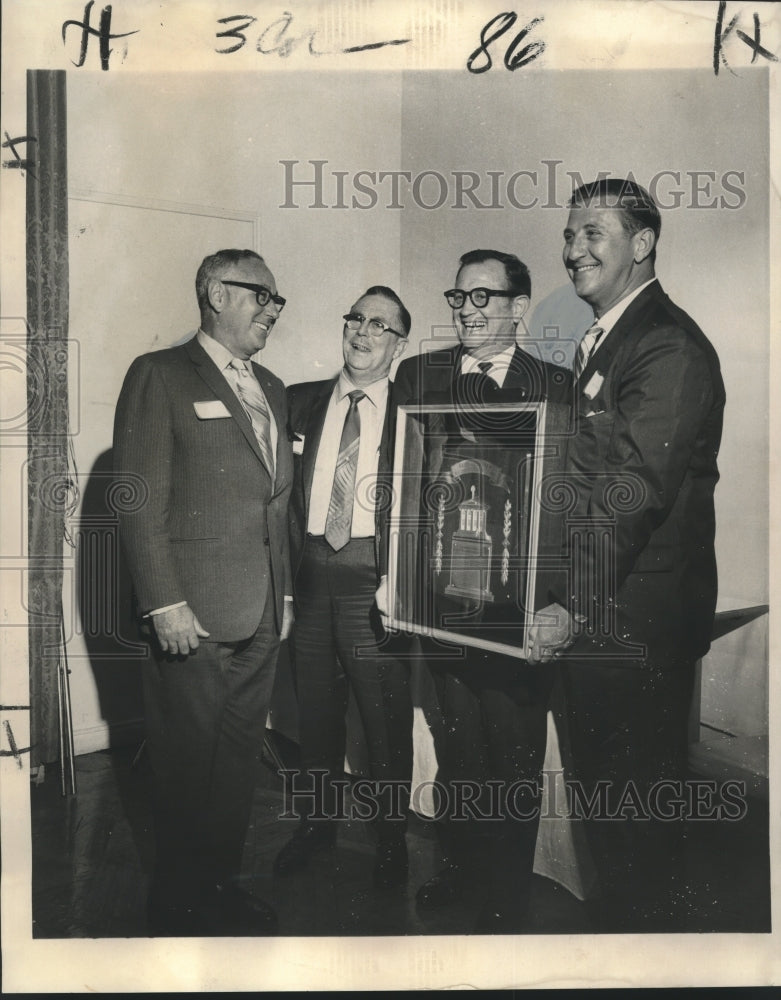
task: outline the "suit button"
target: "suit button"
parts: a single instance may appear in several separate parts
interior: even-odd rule
[[[270,540],[267,536],[266,538],[264,538],[263,542],[265,546],[269,546],[270,542]]]

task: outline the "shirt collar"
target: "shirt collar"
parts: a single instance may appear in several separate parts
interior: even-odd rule
[[[635,298],[654,281],[657,281],[655,276],[644,283],[627,295],[595,321],[604,330],[604,334],[600,339],[600,343],[616,324],[624,312]]]
[[[492,366],[487,371],[488,376],[503,382],[504,376],[511,366],[517,345],[512,344],[503,351],[489,359],[484,359]],[[481,371],[479,365],[483,363],[464,350],[461,359],[461,375]]]
[[[342,369],[338,378],[336,388],[337,400],[340,401],[350,392],[360,388],[376,407],[380,408],[387,403],[389,380],[387,376],[373,382],[367,386],[356,386],[352,381],[346,371]]]
[[[199,328],[196,336],[198,342],[203,348],[221,372],[230,366],[234,358],[228,349],[218,341]]]

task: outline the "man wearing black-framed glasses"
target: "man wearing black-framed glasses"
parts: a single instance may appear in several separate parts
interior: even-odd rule
[[[139,503],[120,512],[120,530],[139,609],[152,639],[153,656],[144,665],[143,682],[149,758],[152,766],[156,856],[149,903],[149,931],[154,935],[254,935],[274,933],[277,920],[271,908],[239,886],[240,868],[280,642],[293,622],[287,514],[293,469],[284,386],[272,372],[250,360],[265,346],[285,302],[265,261],[252,250],[223,250],[205,258],[195,276],[201,327],[192,341],[138,357],[126,376],[117,407],[114,442],[115,474],[142,492]]]
[[[531,789],[540,787],[545,752],[547,709],[552,675],[505,656],[468,646],[454,647],[452,659],[445,657],[440,646],[427,661],[444,722],[435,739],[441,802],[455,803],[464,787],[498,791],[498,801],[516,787],[520,793],[498,807],[478,799],[472,812],[454,818],[448,810],[439,824],[447,865],[418,889],[417,904],[424,912],[444,908],[461,898],[480,900],[475,930],[484,933],[524,930],[540,810]],[[530,302],[531,284],[528,268],[515,255],[495,250],[474,250],[461,257],[454,287],[445,292],[459,344],[409,358],[400,364],[393,386],[394,405],[437,402],[461,408],[460,423],[477,431],[490,427],[490,418],[479,408],[492,403],[569,402],[571,379],[568,371],[545,362],[521,346],[518,334]],[[382,587],[377,598],[384,611],[386,600]]]
[[[274,872],[283,877],[305,868],[312,859],[331,864],[324,852],[334,844],[342,806],[337,791],[344,769],[348,691],[352,689],[365,734],[370,777],[377,784],[365,815],[373,818],[378,844],[372,880],[378,888],[389,888],[406,882],[408,867],[405,833],[412,765],[412,710],[407,663],[394,656],[394,642],[385,637],[375,602],[376,587],[385,570],[390,452],[389,411],[389,375],[392,364],[406,349],[411,317],[396,293],[386,286],[371,286],[343,317],[342,339],[343,369],[336,378],[290,386],[288,394],[296,466],[291,508],[291,550],[297,623],[293,642],[302,768],[293,783],[293,805],[302,814],[301,824],[276,859]]]
[[[497,390],[506,393],[508,398],[529,401],[544,398],[569,402],[570,375],[566,370],[541,361],[530,344],[518,335],[530,303],[531,283],[528,268],[517,256],[497,250],[473,250],[461,257],[454,287],[443,293],[452,313],[453,327],[458,339],[457,345],[408,358],[400,364],[394,382],[394,401],[398,404],[417,401],[434,393],[448,397],[451,403],[461,399],[476,404],[495,401]]]

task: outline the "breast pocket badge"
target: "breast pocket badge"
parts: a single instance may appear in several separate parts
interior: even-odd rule
[[[225,418],[230,418],[231,414],[225,404],[219,400],[208,400],[202,401],[192,402],[196,415],[199,420],[205,420]]]

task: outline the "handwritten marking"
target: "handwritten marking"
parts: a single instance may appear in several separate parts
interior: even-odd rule
[[[3,168],[12,169],[28,170],[33,177],[35,177],[32,167],[33,161],[27,158],[23,159],[20,157],[16,149],[16,144],[35,142],[38,140],[33,136],[24,136],[11,139],[7,131],[4,131],[5,140],[2,144],[2,148],[10,148],[14,158],[13,160],[4,160],[2,164]]]
[[[502,36],[516,23],[518,15],[514,12],[503,12],[491,19],[482,29],[480,35],[480,45],[468,58],[466,68],[475,75],[488,71],[494,64],[487,47]],[[532,61],[545,51],[545,42],[541,40],[532,42],[524,46],[520,51],[515,51],[532,29],[543,21],[544,17],[538,17],[529,22],[515,37],[507,49],[504,58],[504,65],[507,70],[514,71]],[[488,32],[496,26],[497,30],[489,35]],[[483,55],[484,61],[478,64],[478,60]]]
[[[306,45],[310,55],[317,56],[340,54],[348,54],[379,49],[388,46],[396,46],[408,44],[412,39],[393,39],[356,45],[330,50],[321,50],[316,47],[317,31],[309,27],[298,34],[290,32],[295,16],[289,11],[284,11],[281,16],[261,30],[255,46],[256,50],[263,55],[271,55],[275,54],[281,58],[288,58],[300,45]],[[252,15],[240,14],[218,19],[218,24],[233,26],[216,33],[217,38],[237,39],[236,43],[224,48],[214,49],[219,54],[231,54],[241,49],[248,42],[246,31],[259,20]]]
[[[217,20],[221,24],[227,24],[233,21],[243,21],[244,23],[239,26],[217,33],[217,38],[238,38],[239,40],[237,44],[227,48],[214,50],[220,54],[229,54],[241,49],[247,40],[243,32],[247,30],[251,25],[257,21],[257,17],[245,15],[234,15]]]
[[[138,30],[123,33],[111,34],[110,30],[112,13],[112,6],[108,5],[102,8],[98,29],[90,25],[91,12],[95,0],[89,0],[84,9],[83,21],[68,20],[63,23],[62,30],[63,45],[66,41],[67,29],[71,27],[82,28],[79,61],[72,64],[78,68],[84,65],[90,36],[99,37],[101,69],[106,72],[109,68],[109,58],[113,51],[109,46],[109,41],[120,38],[128,37],[138,32]]]
[[[32,747],[18,748],[14,736],[10,723],[6,720],[4,723],[10,748],[10,751],[0,750],[0,756],[13,756],[15,759],[19,768],[22,768],[21,754],[26,753],[31,751]]]
[[[753,16],[754,35],[753,39],[739,28],[736,27],[740,17],[740,12],[733,16],[725,29],[723,25],[726,8],[726,0],[720,0],[716,23],[713,62],[715,76],[719,74],[720,66],[724,65],[733,75],[737,75],[728,63],[724,50],[724,44],[734,31],[737,37],[752,50],[751,65],[755,63],[759,55],[771,62],[778,62],[778,57],[760,44],[761,32],[761,26],[758,14],[754,11]]]

